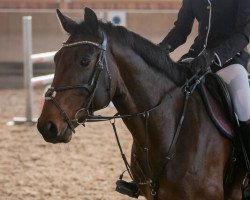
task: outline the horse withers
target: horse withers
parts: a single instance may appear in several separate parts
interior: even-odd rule
[[[46,92],[43,109],[37,125],[39,131],[47,142],[55,143],[64,142],[69,142],[76,126],[85,122],[94,112],[106,106],[112,101],[120,116],[129,116],[122,119],[133,136],[133,143],[131,153],[131,163],[129,168],[133,182],[137,184],[142,195],[147,199],[168,200],[240,200],[241,196],[240,186],[245,172],[240,170],[228,193],[225,193],[224,178],[231,157],[232,143],[220,135],[218,130],[208,116],[200,96],[196,91],[190,96],[189,101],[185,103],[186,96],[181,86],[185,83],[186,79],[190,74],[189,70],[172,61],[166,53],[156,45],[137,34],[122,27],[98,21],[95,13],[90,8],[85,8],[84,21],[78,23],[63,15],[58,9],[57,13],[63,28],[69,34],[69,38],[55,56],[55,75],[50,89]],[[185,110],[185,118],[183,119],[183,110]]]

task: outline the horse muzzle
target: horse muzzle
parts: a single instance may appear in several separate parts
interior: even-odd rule
[[[38,130],[41,134],[46,142],[53,143],[67,143],[71,140],[72,136],[72,132],[71,128],[67,125],[60,129],[56,124],[51,121],[45,121],[45,122],[39,119],[37,124],[37,128]]]

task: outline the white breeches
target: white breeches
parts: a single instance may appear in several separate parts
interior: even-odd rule
[[[248,74],[246,70],[242,65],[238,64],[233,64],[216,72],[225,82],[231,96],[234,108],[239,120],[242,121],[248,121],[250,118],[250,89],[248,79]]]

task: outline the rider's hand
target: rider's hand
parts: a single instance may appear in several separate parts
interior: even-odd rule
[[[201,70],[201,72],[205,72],[209,69],[211,65],[214,61],[215,60],[215,56],[212,52],[208,50],[204,50],[203,52],[190,63],[190,67],[193,73],[196,73]]]

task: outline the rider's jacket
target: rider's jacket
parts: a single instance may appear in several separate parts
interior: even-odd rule
[[[182,59],[189,57],[196,57],[205,49],[212,50],[217,57],[216,64],[221,67],[234,63],[239,63],[246,67],[249,57],[246,47],[249,42],[250,30],[250,0],[183,0],[182,6],[178,14],[178,17],[172,29],[160,44],[163,47],[168,48],[172,51],[182,44],[186,42],[187,37],[191,32],[195,18],[198,22],[198,35],[195,39],[188,53],[184,55]]]

